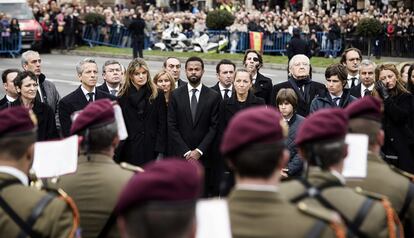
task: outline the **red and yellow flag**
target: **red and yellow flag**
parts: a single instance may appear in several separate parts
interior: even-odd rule
[[[249,32],[250,36],[250,49],[252,49],[256,50],[260,52],[262,51],[263,43],[263,33],[261,32]]]

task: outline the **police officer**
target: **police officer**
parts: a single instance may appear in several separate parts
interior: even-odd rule
[[[363,179],[347,181],[347,186],[354,187],[360,187],[365,190],[375,192],[384,195],[388,197],[393,207],[398,213],[400,219],[406,223],[404,224],[405,232],[404,233],[406,237],[414,237],[414,186],[413,182],[414,176],[391,166],[382,159],[380,154],[381,148],[384,142],[384,132],[381,126],[381,120],[382,116],[381,109],[381,101],[375,97],[367,96],[349,105],[346,109],[350,119],[349,126],[349,131],[355,133],[366,134],[369,138],[369,145],[367,167],[367,177]]]
[[[228,199],[229,212],[232,234],[234,238],[243,237],[335,237],[336,233],[340,237],[344,236],[337,214],[320,209],[315,209],[303,204],[297,207],[285,199],[278,189],[281,171],[286,165],[289,159],[289,154],[284,144],[288,128],[279,112],[272,108],[262,106],[246,109],[236,114],[230,122],[225,132],[221,146],[221,151],[236,175],[236,184]],[[335,232],[331,229],[335,227]]]
[[[76,134],[82,137],[82,141],[80,147],[81,154],[78,159],[78,165],[76,173],[63,176],[59,179],[59,184],[74,200],[78,206],[80,214],[82,231],[82,237],[86,238],[107,237],[103,234],[113,237],[119,237],[116,231],[114,209],[118,197],[122,188],[134,173],[125,169],[113,161],[114,150],[119,142],[118,134],[113,105],[109,99],[101,99],[89,104],[78,115],[72,125],[71,130],[71,134]]]
[[[61,238],[74,237],[77,229],[77,220],[75,219],[70,206],[63,199],[59,199],[53,195],[28,186],[29,185],[28,174],[33,161],[34,145],[37,135],[35,117],[33,113],[22,107],[13,107],[0,111],[0,210],[0,237],[61,237]]]
[[[195,161],[189,162],[182,159],[166,158],[166,159],[148,164],[144,168],[145,172],[136,174],[132,178],[124,188],[120,196],[117,204],[118,224],[122,237],[141,238],[186,238],[195,237],[196,228],[195,213],[196,202],[200,195],[202,190],[203,176],[201,165]]]
[[[295,203],[304,201],[307,204],[313,204],[337,211],[341,216],[347,226],[348,230],[353,236],[360,237],[386,237],[390,236],[395,237],[402,232],[397,225],[399,225],[399,220],[392,208],[387,199],[383,198],[379,195],[358,194],[355,190],[344,186],[345,180],[341,173],[344,166],[344,159],[347,154],[347,146],[345,142],[345,137],[348,127],[348,118],[345,112],[341,109],[336,108],[334,109],[322,109],[312,114],[305,119],[298,131],[296,141],[301,157],[306,160],[309,166],[307,178],[300,180],[292,181],[282,184],[280,190],[290,201]]]

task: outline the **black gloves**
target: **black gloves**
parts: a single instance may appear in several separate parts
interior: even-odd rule
[[[375,84],[375,88],[379,95],[383,100],[387,99],[389,96],[388,90],[384,84],[381,80],[378,80]]]

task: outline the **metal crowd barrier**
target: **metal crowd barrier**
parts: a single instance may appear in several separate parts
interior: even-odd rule
[[[0,37],[0,54],[8,54],[12,57],[14,58],[15,56],[19,54],[22,48],[22,37],[20,33],[17,35],[10,35],[2,34]]]
[[[100,45],[122,48],[126,48],[131,46],[131,42],[130,35],[126,27],[120,26],[105,27],[101,26],[96,27],[89,25],[84,27],[83,35],[83,39],[89,46]],[[206,31],[210,38],[218,39],[221,36],[225,36],[229,40],[229,44],[224,50],[232,52],[244,52],[245,50],[250,48],[249,33],[247,32],[212,31]],[[291,38],[291,34],[284,32],[277,32],[269,34],[263,34],[263,53],[277,53],[284,54],[286,51],[286,46]],[[335,49],[328,48],[327,33],[321,32],[317,32],[317,38],[320,45],[320,52],[324,53],[329,52],[335,52],[336,54],[342,50],[342,43],[341,39],[335,46]],[[146,37],[144,48],[148,49],[153,42],[150,42],[150,38]],[[186,37],[191,37],[193,33],[188,32]]]

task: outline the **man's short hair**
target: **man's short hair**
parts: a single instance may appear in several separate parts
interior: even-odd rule
[[[93,63],[97,65],[97,64],[94,58],[85,58],[83,59],[77,63],[76,68],[77,74],[80,75],[82,74],[84,69],[83,68],[84,64],[91,63]]]
[[[216,66],[216,73],[218,74],[220,71],[220,66],[223,65],[232,65],[234,69],[236,69],[236,65],[231,61],[227,59],[222,59]]]
[[[351,51],[354,51],[358,53],[360,60],[362,60],[362,55],[361,51],[357,48],[346,48],[348,49],[344,50],[343,54],[342,52],[340,63],[342,64],[346,63],[347,58],[346,57],[347,53]]]
[[[229,161],[231,162],[231,166],[236,173],[241,177],[262,178],[267,179],[272,175],[279,164],[285,148],[283,141],[272,143],[260,143],[252,144],[238,151],[233,152],[227,156]]]
[[[118,62],[120,61],[114,60],[108,60],[106,61],[105,61],[102,67],[102,73],[105,73],[105,68],[109,65],[118,64],[121,68],[122,71],[122,67],[120,63]]]
[[[81,133],[84,137],[88,137],[85,142],[88,146],[88,152],[99,152],[108,149],[111,145],[116,136],[118,135],[117,126],[116,122],[113,122],[97,128],[91,128],[87,129],[88,136],[85,131]],[[84,145],[86,144],[81,144]]]
[[[375,72],[375,68],[377,67],[376,63],[368,59],[365,59],[361,61],[360,66],[360,67],[365,66],[363,67],[373,66]]]
[[[317,166],[324,170],[326,170],[342,161],[344,158],[344,152],[346,145],[344,138],[340,139],[328,140],[325,141],[309,142],[299,146],[303,150],[304,154],[304,159],[308,161],[309,165],[313,166]]]
[[[301,54],[297,54],[293,56],[289,62],[289,69],[293,66],[294,62],[295,64],[296,62],[299,58],[303,58],[306,59],[309,64],[310,67],[310,61],[309,57],[305,56],[307,55]]]
[[[29,56],[33,55],[37,55],[41,56],[40,55],[37,51],[29,50],[27,52],[26,50],[23,54],[22,52],[21,59],[21,65],[23,66],[27,64],[28,64],[28,60]]]
[[[170,59],[177,59],[180,63],[180,60],[176,57],[167,57],[163,63],[163,67],[166,68],[167,66],[167,61]]]
[[[13,73],[18,73],[21,71],[18,69],[13,68],[11,69],[7,69],[3,71],[2,75],[2,79],[3,83],[7,83],[7,78],[8,74]]]
[[[381,129],[381,123],[376,121],[363,118],[353,118],[355,119],[350,119],[349,124],[349,130],[351,133],[355,133],[364,134],[368,136],[369,140],[369,146],[373,146],[379,143],[377,141],[377,136]]]
[[[36,142],[37,136],[36,131],[30,131],[32,132],[27,132],[23,134],[19,135],[4,137],[0,137],[0,155],[4,155],[5,158],[9,158],[17,160],[19,159],[26,153],[30,146]]]
[[[345,84],[347,83],[347,75],[348,75],[346,67],[344,65],[337,63],[335,64],[333,64],[327,67],[325,71],[325,78],[327,79],[333,76],[337,76],[339,80]]]
[[[195,56],[192,56],[188,58],[185,64],[185,69],[186,69],[189,62],[194,62],[192,61],[200,62],[203,70],[204,68],[204,64],[203,60],[199,57]]]
[[[125,218],[126,230],[130,237],[149,238],[180,238],[187,237],[190,232],[195,221],[195,201],[190,202],[173,202],[171,203],[151,202],[147,204],[130,209],[123,217]]]
[[[276,106],[277,106],[285,102],[286,101],[292,105],[294,111],[297,107],[298,102],[298,98],[296,94],[293,89],[289,88],[282,88],[278,93],[276,97]]]

